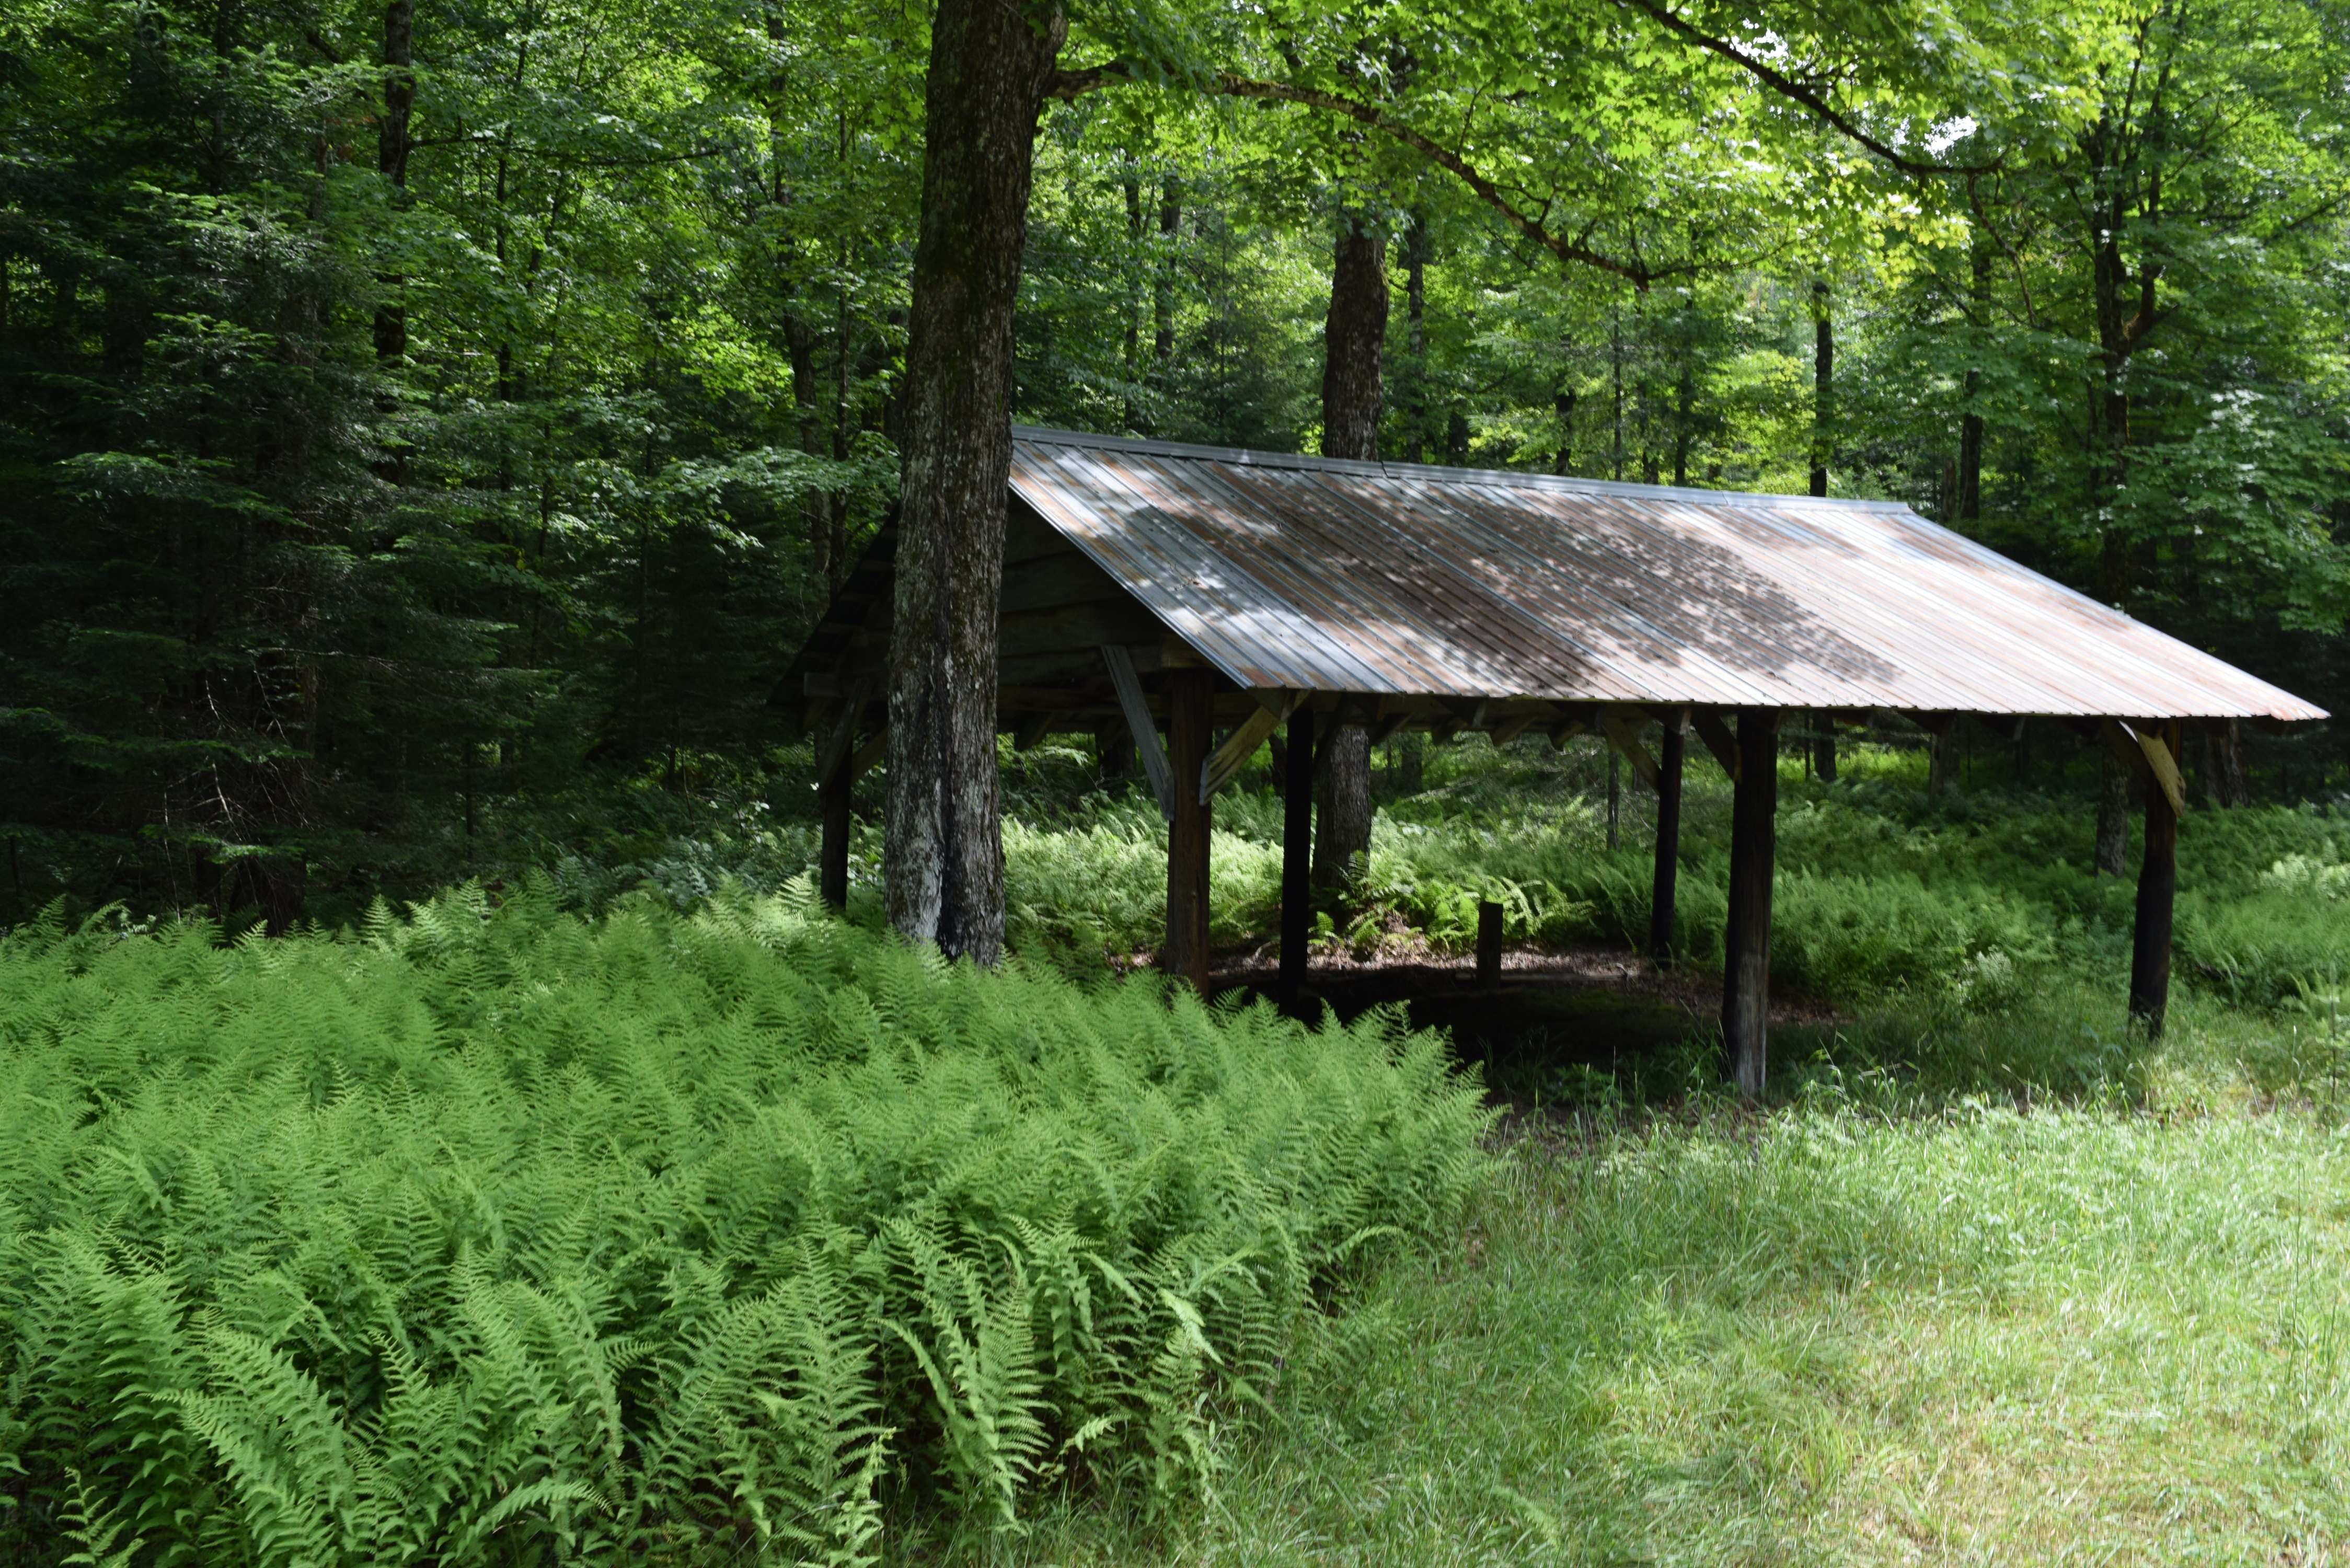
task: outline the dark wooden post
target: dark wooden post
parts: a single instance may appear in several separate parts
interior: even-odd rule
[[[834,774],[820,784],[818,791],[821,827],[819,863],[819,891],[824,903],[836,909],[845,909],[847,900],[847,862],[851,795],[846,759]]]
[[[1731,1075],[1742,1096],[1758,1097],[1765,1085],[1769,956],[1777,784],[1776,735],[1780,715],[1777,710],[1746,709],[1740,711],[1737,736],[1740,770],[1734,792],[1725,951],[1722,1027]]]
[[[870,682],[860,679],[850,687],[824,744],[816,750],[817,788],[821,832],[818,863],[819,897],[836,910],[847,907],[847,853],[853,786],[857,774],[857,736],[869,697]]]
[[[1169,741],[1175,801],[1170,826],[1166,942],[1160,959],[1164,971],[1189,980],[1203,997],[1207,994],[1209,968],[1208,916],[1211,803],[1201,799],[1201,767],[1211,750],[1212,675],[1205,670],[1177,670],[1170,677]]]
[[[2131,1016],[2144,1026],[2149,1036],[2159,1036],[2163,1028],[2170,974],[2174,905],[2177,879],[2176,857],[2178,818],[2159,779],[2148,778],[2146,788],[2144,844],[2136,902],[2132,966],[2128,1006]],[[2180,747],[2181,725],[2176,720],[2155,730],[2176,761]]]
[[[1681,711],[1674,711],[1665,719],[1657,783],[1658,805],[1651,914],[1648,947],[1652,962],[1660,967],[1669,961],[1676,913],[1678,848],[1686,737]]]
[[[1293,1010],[1298,1006],[1306,974],[1311,927],[1312,829],[1315,770],[1315,717],[1310,708],[1301,707],[1288,721],[1285,763],[1279,982],[1282,1004]]]
[[[1478,926],[1476,942],[1475,972],[1477,981],[1482,984],[1498,983],[1500,976],[1504,908],[1497,901],[1481,900],[1478,907]]]

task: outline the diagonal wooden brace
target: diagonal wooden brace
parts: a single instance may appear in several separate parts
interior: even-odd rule
[[[1709,710],[1696,709],[1690,714],[1690,726],[1734,784],[1741,781],[1742,774],[1740,752],[1735,741],[1718,715]]]
[[[1310,694],[1307,691],[1266,691],[1256,692],[1260,706],[1245,719],[1226,742],[1202,762],[1200,786],[1201,800],[1210,800],[1236,775],[1264,742]]]
[[[1659,765],[1638,737],[1638,729],[1648,715],[1638,709],[1612,706],[1603,711],[1601,718],[1602,728],[1610,743],[1626,757],[1641,781],[1652,790],[1656,789],[1659,774]]]
[[[2106,719],[2101,727],[2101,740],[2121,763],[2159,785],[2176,815],[2185,815],[2183,776],[2175,759],[2154,724],[2139,727],[2119,720]]]
[[[1100,650],[1148,777],[1160,806],[1163,820],[1172,823],[1174,809],[1174,775],[1154,720],[1149,711],[1128,649],[1119,645],[1101,645]]]

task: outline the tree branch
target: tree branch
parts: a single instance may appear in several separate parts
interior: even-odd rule
[[[1643,292],[1655,281],[1702,271],[1696,263],[1659,265],[1617,257],[1548,231],[1544,223],[1522,211],[1499,186],[1462,157],[1375,106],[1322,90],[1220,73],[1201,88],[1218,95],[1263,101],[1290,102],[1345,116],[1409,147],[1461,180],[1476,196],[1520,234],[1566,263],[1589,266],[1626,279]],[[1134,81],[1135,74],[1124,65],[1113,62],[1073,71],[1057,71],[1047,86],[1046,97],[1070,100],[1116,81]]]
[[[1804,108],[1819,119],[1895,168],[1916,178],[1978,175],[1994,171],[1998,165],[1953,165],[1909,158],[1864,130],[1848,116],[1831,106],[1818,88],[1780,71],[1726,40],[1705,34],[1658,0],[1618,0],[1618,4],[1640,12],[1684,39],[1734,64],[1790,101]]]

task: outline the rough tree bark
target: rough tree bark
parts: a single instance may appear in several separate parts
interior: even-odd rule
[[[1373,815],[1369,786],[1369,747],[1367,732],[1357,724],[1338,729],[1323,742],[1328,758],[1320,763],[1315,794],[1314,878],[1322,887],[1337,888],[1357,875],[1368,852]]]
[[[1326,327],[1322,452],[1326,457],[1376,460],[1383,400],[1382,359],[1389,307],[1382,241],[1358,213],[1339,214],[1329,310]],[[1315,876],[1325,886],[1336,886],[1356,873],[1369,846],[1372,819],[1368,736],[1363,729],[1349,725],[1330,737],[1317,788]]]
[[[2206,731],[2203,738],[2207,787],[2221,809],[2238,808],[2249,804],[2249,790],[2243,766],[2241,720],[2230,719],[2220,728]]]
[[[1034,16],[1011,0],[942,0],[935,13],[926,86],[926,151],[905,372],[905,431],[889,705],[889,816],[884,864],[889,916],[905,936],[988,964],[1001,957],[1004,920],[996,738],[997,606],[1009,484],[1014,307],[1024,244],[1037,118],[1067,23],[1057,5]]]
[[[1380,416],[1383,409],[1382,357],[1390,306],[1381,243],[1358,213],[1339,215],[1329,311],[1326,326],[1326,362],[1322,392],[1324,456],[1376,461]]]

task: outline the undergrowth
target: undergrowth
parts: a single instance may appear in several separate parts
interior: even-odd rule
[[[0,1553],[30,1564],[868,1561],[893,1542],[1001,1540],[1047,1494],[1118,1497],[1146,1516],[1197,1493],[1217,1460],[1216,1431],[1272,1397],[1293,1334],[1335,1285],[1403,1239],[1444,1231],[1484,1168],[1478,1087],[1450,1071],[1440,1044],[1381,1017],[1310,1031],[1262,1010],[1213,1010],[1149,982],[1088,987],[1033,966],[979,972],[813,912],[805,884],[770,899],[722,891],[688,916],[640,897],[590,922],[538,888],[498,906],[471,888],[349,933],[219,943],[209,927],[32,926],[0,944]]]

